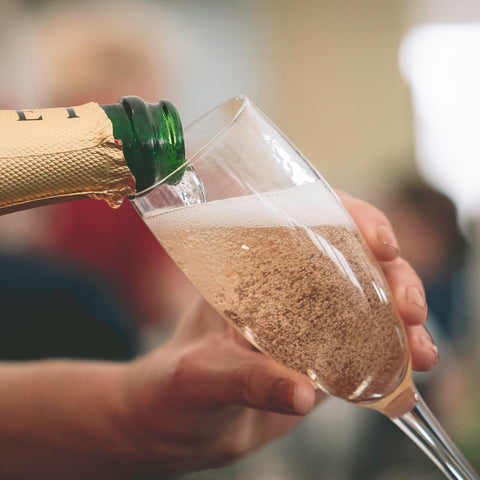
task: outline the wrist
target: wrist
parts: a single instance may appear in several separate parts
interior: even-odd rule
[[[8,453],[0,468],[0,478],[31,478],[31,465],[39,465],[38,476],[42,478],[96,479],[119,478],[132,478],[136,448],[129,430],[130,414],[124,388],[124,380],[129,369],[129,364],[102,362],[86,362],[62,360],[49,360],[14,364],[0,364],[0,384],[3,393],[0,397],[0,411],[5,412],[0,417],[0,450]]]
[[[121,432],[124,468],[135,474],[135,478],[142,478],[142,474],[154,474],[160,479],[164,475],[180,472],[181,468],[176,461],[177,456],[183,459],[183,452],[179,454],[175,445],[174,434],[178,426],[175,418],[172,422],[172,415],[176,414],[171,410],[169,390],[169,376],[166,372],[171,365],[172,352],[164,346],[152,353],[126,365],[124,370],[118,397],[122,399],[112,409],[116,424]]]

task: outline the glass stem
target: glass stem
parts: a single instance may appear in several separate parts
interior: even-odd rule
[[[412,439],[449,479],[456,480],[480,480],[480,477],[461,453],[443,429],[419,394],[416,407],[411,411],[397,418],[391,420],[408,436]]]

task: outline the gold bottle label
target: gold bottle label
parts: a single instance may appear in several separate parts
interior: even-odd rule
[[[135,193],[135,181],[126,163],[120,142],[114,140],[112,123],[101,107],[94,102],[75,107],[26,110],[10,110],[0,111],[0,214],[44,204],[55,203],[64,200],[86,198],[105,199],[112,207],[126,196]]]

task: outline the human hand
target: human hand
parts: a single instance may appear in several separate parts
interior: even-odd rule
[[[344,192],[336,191],[345,207],[352,217],[367,243],[378,260],[392,292],[397,309],[404,324],[412,360],[413,369],[422,371],[431,370],[438,363],[438,352],[430,335],[423,325],[427,317],[427,306],[422,282],[408,262],[401,257],[399,247],[390,223],[387,218],[382,212],[365,201],[355,198]]]
[[[176,473],[215,467],[229,463],[270,440],[291,430],[313,407],[315,400],[314,389],[307,377],[282,366],[263,354],[258,352],[206,302],[199,297],[178,327],[170,340],[165,345],[134,363],[130,370],[128,388],[136,442],[140,447],[141,461],[135,463],[144,465],[149,472]]]
[[[135,363],[131,371],[129,387],[131,394],[130,398],[136,426],[136,435],[142,448],[142,463],[167,473],[202,469],[227,463],[293,428],[315,405],[315,395],[312,385],[306,377],[283,367],[261,353],[257,352],[204,301],[200,301],[181,323],[170,341],[160,349]],[[406,329],[414,368],[421,370],[431,369],[439,358],[423,325],[426,318],[426,309],[422,284],[417,275],[401,257],[391,226],[383,213],[367,203],[339,191],[340,197],[383,269]],[[317,393],[317,402],[324,396]]]

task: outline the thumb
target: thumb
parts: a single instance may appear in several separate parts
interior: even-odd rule
[[[232,404],[275,412],[305,415],[313,408],[315,401],[315,392],[313,386],[306,376],[282,366],[262,353],[250,351],[235,344],[228,347],[210,349],[208,358],[197,358],[197,362],[189,362],[191,367],[195,366],[195,380],[193,381],[196,385],[195,392],[190,398],[195,398],[195,407],[205,407]]]

